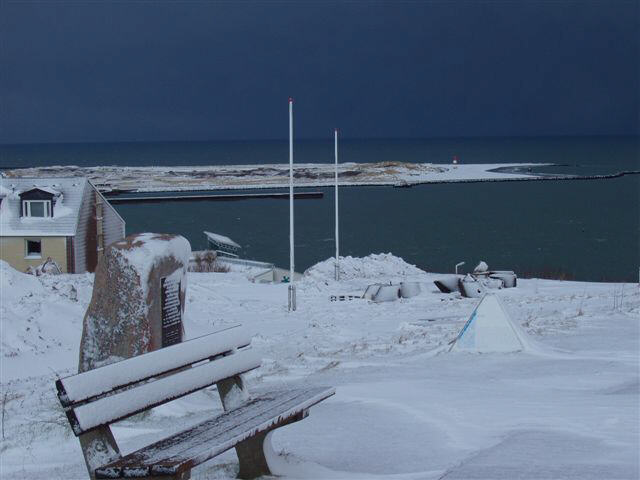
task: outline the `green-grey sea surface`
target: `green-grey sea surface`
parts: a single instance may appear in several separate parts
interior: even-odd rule
[[[340,190],[341,255],[359,256],[388,251],[431,272],[451,272],[456,262],[465,261],[464,271],[484,259],[492,269],[511,269],[522,276],[551,276],[594,281],[637,281],[640,262],[640,175],[631,175],[613,179],[595,180],[429,184],[407,188],[377,187],[345,187]],[[546,138],[438,139],[414,140],[346,140],[340,144],[341,161],[399,161],[449,163],[454,154],[467,163],[502,163],[515,162],[554,163],[562,166],[536,169],[552,173],[605,174],[639,169],[639,137],[552,137]],[[172,202],[116,205],[127,224],[127,233],[150,231],[182,234],[189,239],[194,250],[205,248],[204,229],[227,235],[243,246],[242,256],[289,267],[289,237],[288,201],[275,199],[256,199],[228,202]],[[0,167],[65,164],[90,165],[174,165],[287,163],[287,141],[50,145],[0,145]],[[323,199],[295,201],[297,272],[334,255],[334,204],[332,188],[322,188]],[[295,162],[333,162],[333,142],[329,139],[295,143]]]

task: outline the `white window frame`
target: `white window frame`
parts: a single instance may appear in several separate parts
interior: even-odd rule
[[[23,217],[41,218],[51,218],[51,200],[23,200],[22,205],[22,211]],[[44,213],[45,213],[44,217],[38,217],[40,216],[33,217],[31,214],[31,203],[44,203]]]
[[[40,238],[25,238],[25,248],[25,259],[41,259],[42,257],[42,239]],[[38,254],[30,254],[28,250],[28,242],[39,242],[40,244],[40,253]]]

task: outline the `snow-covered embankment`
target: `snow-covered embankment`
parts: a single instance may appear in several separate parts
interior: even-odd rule
[[[243,273],[189,273],[185,328],[191,338],[221,326],[244,322],[256,333],[253,343],[264,359],[262,368],[248,378],[253,389],[300,383],[337,386],[337,396],[314,409],[308,419],[276,432],[273,440],[281,456],[274,470],[288,478],[390,478],[415,479],[444,478],[570,478],[575,479],[638,478],[638,344],[640,297],[637,285],[604,284],[521,279],[517,288],[497,292],[511,316],[535,342],[547,348],[545,353],[473,354],[439,354],[465,322],[478,301],[439,293],[432,282],[436,275],[425,273],[390,255],[376,255],[362,259],[344,259],[342,281],[333,281],[333,260],[316,265],[298,285],[298,311],[288,314],[286,285],[252,284]],[[75,371],[83,315],[91,295],[92,275],[65,275],[37,278],[19,274],[1,263],[2,383],[4,417],[1,474],[2,479],[86,478],[78,441],[71,435],[54,395],[54,377]],[[193,395],[154,410],[150,416],[125,420],[113,429],[128,450],[199,421],[221,409],[214,391]],[[380,305],[360,300],[329,302],[331,294],[362,293],[369,283],[406,280],[421,282],[421,295]],[[194,478],[235,478],[235,456],[232,450],[194,472]]]

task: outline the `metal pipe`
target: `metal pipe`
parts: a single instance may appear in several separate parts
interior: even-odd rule
[[[290,96],[289,101],[289,185],[290,226],[290,262],[289,311],[296,311],[294,276],[295,265],[294,246],[294,211],[293,176],[293,100]]]
[[[335,164],[335,245],[336,249],[335,256],[335,280],[338,281],[340,280],[339,264],[339,208],[338,185],[338,129],[336,128],[334,132],[334,142]]]

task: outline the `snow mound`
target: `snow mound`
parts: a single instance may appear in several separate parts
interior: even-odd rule
[[[44,288],[39,280],[32,275],[25,274],[20,272],[15,269],[5,261],[0,260],[0,290],[2,293],[2,302],[5,306],[18,301],[25,296],[38,295],[44,293]]]
[[[51,368],[58,368],[62,359],[74,361],[77,357],[77,349],[67,345],[75,345],[81,331],[81,322],[84,309],[84,302],[90,291],[90,282],[86,275],[59,275],[38,277],[22,273],[14,269],[6,262],[0,260],[0,327],[2,334],[0,340],[0,381],[4,383],[8,380],[46,372]],[[65,361],[65,366],[71,362]]]
[[[371,254],[365,257],[340,257],[340,277],[341,281],[346,281],[356,279],[366,279],[399,277],[426,273],[415,266],[406,262],[401,258],[389,253],[381,253],[379,254]],[[335,270],[335,258],[330,258],[311,267],[304,272],[304,281],[310,280],[324,282],[330,280],[334,280]]]

